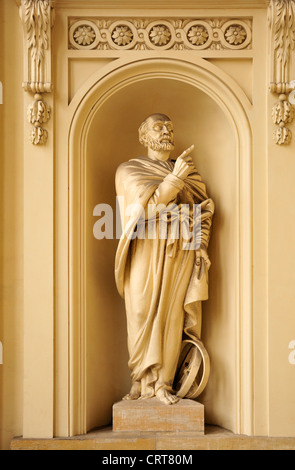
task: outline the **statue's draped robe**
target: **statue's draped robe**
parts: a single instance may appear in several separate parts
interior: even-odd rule
[[[181,205],[185,203],[189,207],[188,218],[191,229],[193,218],[193,204],[201,204],[201,246],[206,249],[208,245],[214,208],[212,200],[207,197],[206,188],[199,174],[195,171],[187,177],[185,181],[172,174],[174,161],[162,162],[153,160],[147,157],[141,157],[119,165],[116,176],[116,186],[117,196],[121,196],[124,203],[123,232],[116,253],[115,274],[118,291],[125,300],[128,332],[129,365],[133,382],[141,382],[141,395],[146,396],[153,396],[162,386],[171,391],[177,367],[183,335],[200,339],[201,329],[201,301],[208,299],[208,269],[203,259],[200,266],[196,266],[196,250],[183,248],[184,241],[181,235],[177,240],[175,234],[175,221],[181,228]],[[175,205],[172,214],[166,213],[167,229],[167,236],[160,235],[161,211],[152,215],[151,204]],[[153,237],[149,239],[148,226],[148,217],[153,220]],[[138,209],[143,208],[144,213]]]

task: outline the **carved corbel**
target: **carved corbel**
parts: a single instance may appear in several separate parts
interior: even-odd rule
[[[295,0],[271,0],[269,7],[269,23],[271,31],[271,78],[270,91],[279,96],[279,100],[274,106],[272,110],[273,122],[278,126],[274,132],[274,140],[278,145],[289,144],[292,138],[292,131],[285,125],[291,123],[295,116],[293,107],[294,99],[293,100],[295,85],[295,80],[291,81],[292,59],[292,52],[295,48]]]
[[[48,132],[41,126],[50,119],[50,110],[43,98],[43,93],[52,93],[51,54],[51,31],[54,21],[54,0],[20,0],[19,5],[20,17],[23,25],[24,33],[24,76],[23,87],[26,92],[34,93],[34,100],[28,109],[28,120],[34,126],[31,135],[31,140],[34,145],[47,143]]]

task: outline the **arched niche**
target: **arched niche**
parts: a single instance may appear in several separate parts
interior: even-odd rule
[[[176,144],[175,157],[194,142],[196,148],[194,156],[197,167],[207,185],[210,196],[216,201],[216,212],[210,254],[213,263],[210,275],[210,300],[204,304],[203,339],[211,357],[212,369],[210,381],[201,399],[205,404],[207,421],[238,432],[252,433],[252,361],[251,258],[252,254],[251,237],[251,133],[247,115],[250,105],[242,91],[215,67],[200,59],[193,64],[173,59],[151,59],[125,64],[122,60],[111,65],[105,75],[92,78],[72,105],[76,107],[70,134],[70,191],[71,197],[70,220],[70,324],[70,368],[71,378],[70,397],[72,434],[83,433],[95,427],[110,424],[112,406],[129,388],[129,378],[124,303],[118,295],[115,287],[113,269],[117,240],[96,240],[93,235],[93,209],[98,203],[110,204],[116,213],[114,179],[116,169],[120,163],[140,154],[145,150],[138,143],[137,130],[143,119],[152,112],[162,112],[171,116],[175,125]]]

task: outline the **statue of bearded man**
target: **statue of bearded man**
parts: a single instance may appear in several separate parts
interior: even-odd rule
[[[188,367],[194,355],[195,376],[200,366],[203,348],[200,340],[201,332],[201,302],[208,299],[208,273],[210,263],[207,252],[214,209],[213,201],[208,198],[205,186],[196,170],[191,156],[194,146],[190,147],[174,161],[170,157],[174,147],[173,125],[169,117],[162,114],[153,114],[144,121],[139,130],[139,140],[147,149],[147,156],[138,157],[120,165],[116,174],[116,192],[124,202],[123,231],[116,254],[115,274],[118,291],[125,300],[127,318],[128,344],[130,359],[128,364],[131,371],[132,384],[131,391],[124,399],[132,400],[156,397],[166,404],[175,404],[193,388],[190,381],[189,389],[182,393],[187,384]],[[194,230],[196,205],[199,209],[199,228],[198,243],[188,243]],[[163,219],[166,223],[166,229],[163,237]],[[199,349],[191,348],[192,344],[197,345]],[[142,209],[130,211],[130,207]]]

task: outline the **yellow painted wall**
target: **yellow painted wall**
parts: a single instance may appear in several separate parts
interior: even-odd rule
[[[67,120],[74,108],[67,108],[69,100],[73,107],[80,89],[100,67],[106,67],[113,59],[113,53],[102,58],[89,54],[88,63],[80,51],[68,53],[66,48],[67,12],[61,8],[56,11],[54,58],[56,69],[56,88],[54,117],[47,127],[50,134],[49,144],[42,151],[28,143],[29,124],[25,124],[25,105],[33,98],[22,91],[23,67],[23,35],[15,0],[0,0],[0,79],[4,87],[4,103],[0,107],[0,339],[4,347],[4,364],[0,366],[0,449],[8,449],[11,438],[23,434],[23,415],[27,430],[44,437],[54,426],[55,434],[68,435],[68,350],[68,283],[67,233],[68,209],[68,162],[67,143],[69,127]],[[254,113],[252,117],[254,140],[253,167],[253,191],[254,235],[253,278],[254,288],[253,311],[253,351],[254,433],[259,435],[284,436],[295,436],[295,366],[289,363],[289,343],[295,339],[295,266],[295,215],[293,201],[295,197],[295,136],[290,147],[277,147],[272,139],[271,107],[276,99],[268,93],[267,34],[266,8],[255,14],[254,33],[254,65],[250,57],[233,61],[228,57],[223,60],[216,56],[208,59],[238,83],[254,106]],[[98,296],[104,289],[102,285],[96,291],[96,274],[98,261],[88,253],[87,268],[93,282],[88,283],[87,349],[89,361],[87,414],[89,427],[108,421],[111,402],[106,409],[100,409],[95,358],[99,349],[94,342],[96,337],[100,338],[102,370],[108,374],[103,355],[111,344],[104,334],[109,319],[100,323],[95,308],[100,305],[107,306],[109,300]],[[55,212],[55,317],[50,299],[53,289],[48,283],[53,262],[52,233],[47,230],[45,239],[40,239],[50,214],[52,228],[53,160],[55,167],[54,179],[56,203]],[[91,213],[101,193],[97,192],[93,178],[88,188],[90,248],[98,246],[90,231],[94,220]],[[100,168],[96,159],[95,127],[92,127],[88,144],[89,156],[87,171],[99,174]],[[209,349],[221,348],[228,338],[223,334],[227,327],[225,314],[220,323],[221,339],[216,329],[208,340]],[[201,157],[197,164],[213,195],[217,176]],[[53,363],[52,327],[53,318],[55,322],[55,407],[53,416],[53,371],[49,373],[44,364]],[[129,376],[123,364],[120,370],[121,385],[113,392],[116,400],[127,385]],[[121,364],[126,360],[125,339],[120,336],[125,330],[124,319],[121,315],[118,350],[122,351]],[[34,231],[39,257],[34,257],[35,241],[30,238],[31,222],[39,229]],[[122,140],[127,155],[116,155],[117,163],[128,157],[131,150]],[[26,367],[26,378],[23,372],[24,336],[27,344]],[[37,293],[35,280],[43,265],[44,271]],[[43,221],[38,224],[38,217],[30,208],[34,201]],[[115,288],[110,267],[108,273],[109,288]],[[35,192],[41,188],[43,199],[35,202]],[[202,156],[206,150],[205,137],[200,139]],[[204,321],[204,334],[210,333],[210,322]],[[47,419],[41,422],[38,412],[42,408]],[[55,136],[57,153],[55,162],[52,158]],[[204,400],[215,394],[212,386]],[[106,377],[107,387],[112,388],[111,377]],[[223,407],[222,392],[216,406]],[[31,255],[33,260],[34,276],[31,276]],[[225,402],[231,403],[232,396],[226,395]],[[211,383],[215,383],[216,371],[213,371]],[[184,139],[180,147],[191,144]],[[212,266],[212,281],[217,268]],[[210,311],[211,299],[204,311]],[[117,141],[110,148],[115,153]],[[104,401],[108,399],[107,388],[104,393]],[[132,140],[136,133],[134,117],[134,123]],[[181,140],[186,129],[180,129]],[[216,420],[213,408],[210,418]],[[49,296],[44,303],[44,290]],[[29,249],[24,254],[24,242]],[[29,320],[33,318],[39,320],[33,324]],[[94,126],[100,124],[98,115]],[[44,202],[49,213],[43,211]],[[50,403],[50,407],[43,407],[43,403]],[[214,148],[210,140],[210,153]],[[113,161],[111,179],[115,168]],[[116,242],[112,242],[114,254]],[[52,105],[52,96],[47,100]],[[138,107],[133,103],[133,112]],[[43,352],[38,357],[38,348]],[[24,230],[24,212],[26,221]]]
[[[3,84],[4,94],[4,104],[0,106],[0,212],[1,216],[0,235],[0,340],[3,344],[4,364],[0,366],[0,448],[5,449],[9,448],[10,441],[14,436],[22,434],[23,370],[23,139],[23,124],[24,120],[23,105],[23,91],[21,86],[23,70],[22,61],[22,30],[14,0],[0,0],[0,80]]]

